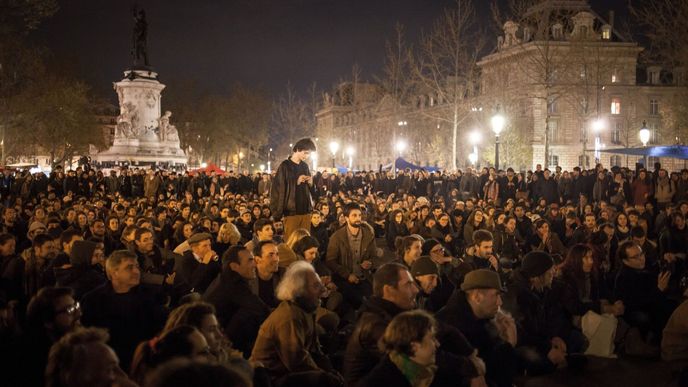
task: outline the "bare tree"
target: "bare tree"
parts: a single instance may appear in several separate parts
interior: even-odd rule
[[[438,107],[422,110],[423,115],[448,123],[452,133],[452,157],[451,168],[455,170],[457,166],[457,153],[459,127],[470,117],[470,108],[465,102],[475,91],[478,74],[476,64],[480,53],[484,46],[481,29],[477,24],[474,6],[472,0],[456,0],[454,7],[445,10],[428,35],[423,36],[415,63],[415,71],[420,93],[426,92],[439,103]]]
[[[680,87],[672,97],[663,114],[665,123],[664,127],[673,135],[671,140],[685,143],[688,142],[688,89],[686,89],[686,66],[688,66],[688,39],[688,2],[684,1],[664,0],[636,0],[630,2],[631,15],[634,17],[635,23],[643,27],[643,32],[650,42],[650,49],[644,53],[644,60],[649,63],[661,63],[667,68],[673,70],[674,82]]]
[[[522,81],[525,86],[521,92],[526,94],[528,98],[538,101],[545,106],[544,154],[545,164],[549,163],[550,156],[551,128],[553,109],[567,90],[564,80],[574,67],[566,57],[570,48],[566,40],[571,18],[574,13],[585,9],[562,7],[549,1],[523,0],[509,0],[507,14],[503,15],[495,2],[492,7],[494,17],[499,26],[504,26],[505,35],[499,43],[498,49],[513,50],[514,56],[511,71],[522,76]]]
[[[375,114],[387,118],[375,124],[380,127],[377,132],[379,137],[387,138],[391,137],[391,143],[372,140],[372,147],[376,155],[389,154],[391,147],[397,142],[398,132],[398,122],[403,121],[406,108],[413,95],[414,89],[414,75],[412,67],[413,62],[412,55],[412,47],[407,44],[405,37],[405,29],[402,24],[396,23],[393,38],[386,41],[385,46],[385,61],[381,76],[375,78],[382,89],[383,95],[380,110]]]

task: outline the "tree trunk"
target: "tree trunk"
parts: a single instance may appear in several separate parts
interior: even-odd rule
[[[457,146],[458,124],[458,108],[455,103],[453,114],[453,124],[452,133],[453,131],[452,140],[452,170],[455,171],[457,170]]]
[[[544,156],[545,160],[544,163],[545,167],[543,168],[549,168],[549,128],[550,116],[551,115],[547,114],[546,119],[545,135],[544,142]]]

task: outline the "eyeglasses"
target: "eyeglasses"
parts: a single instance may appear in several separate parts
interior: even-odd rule
[[[442,247],[438,247],[440,248],[433,248],[430,252],[430,253],[437,254],[443,254],[445,253],[445,249]]]
[[[79,301],[78,303],[77,301],[76,303],[68,307],[58,311],[56,311],[56,315],[60,314],[65,313],[69,315],[73,315],[77,313],[77,312],[81,310]]]

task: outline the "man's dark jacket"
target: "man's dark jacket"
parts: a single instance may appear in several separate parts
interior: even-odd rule
[[[186,250],[183,255],[175,257],[175,262],[174,271],[176,272],[175,285],[182,283],[188,286],[189,290],[203,294],[208,287],[221,271],[221,263],[217,260],[213,260],[206,264],[199,262],[194,256],[191,250]]]
[[[270,308],[256,295],[250,289],[249,282],[236,272],[226,268],[212,282],[203,295],[203,300],[214,305],[216,309],[219,322],[225,327],[225,332],[233,343],[235,347],[246,355],[250,354],[260,326],[270,313]]]
[[[167,317],[167,310],[158,303],[155,293],[144,285],[135,286],[128,293],[122,294],[115,293],[110,281],[86,294],[81,301],[83,314],[81,320],[84,326],[94,326],[108,329],[110,336],[110,345],[119,356],[121,364],[127,366],[131,361],[135,348],[141,341],[148,340],[155,336],[163,326]]]
[[[512,387],[512,380],[516,368],[514,350],[510,344],[501,339],[491,319],[478,319],[474,314],[467,300],[465,292],[457,290],[452,296],[445,307],[436,314],[438,320],[459,330],[469,340],[470,344],[478,350],[479,357],[483,359],[487,367],[486,379],[489,385],[506,386]]]
[[[349,340],[344,358],[343,375],[348,385],[353,385],[359,381],[373,369],[383,355],[378,346],[378,342],[383,335],[387,326],[395,316],[404,311],[393,303],[376,296],[374,296],[364,302],[358,312],[359,317],[355,328]]]
[[[293,162],[289,159],[282,161],[273,180],[270,195],[270,208],[274,219],[281,219],[283,216],[296,215],[296,199],[298,172],[298,165]],[[312,212],[312,200],[308,200],[309,204],[306,214]],[[309,190],[311,195],[315,195],[315,189],[311,186]]]

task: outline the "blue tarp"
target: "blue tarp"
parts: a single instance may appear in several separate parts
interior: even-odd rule
[[[400,157],[395,160],[395,165],[397,170],[407,169],[416,170],[420,170],[422,169],[429,172],[436,172],[440,168],[431,166],[418,166],[407,161]],[[393,165],[389,164],[382,167],[383,170],[390,170]]]
[[[678,145],[674,145],[670,146],[656,146],[633,148],[621,148],[600,150],[601,152],[619,154],[640,156],[659,157],[673,158],[684,159],[688,159],[688,146]]]
[[[346,174],[349,170],[349,168],[345,166],[339,165],[337,165],[336,168],[339,174]]]

